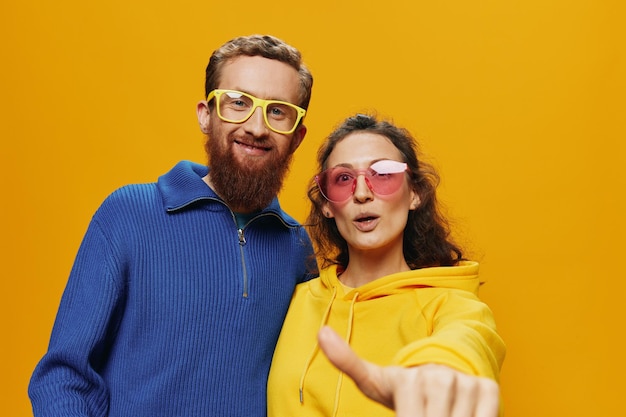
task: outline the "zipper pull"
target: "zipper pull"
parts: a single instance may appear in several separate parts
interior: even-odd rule
[[[244,233],[243,229],[238,229],[239,244],[242,246],[246,244],[246,239],[245,241]]]

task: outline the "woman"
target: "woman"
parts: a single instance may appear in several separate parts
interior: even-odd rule
[[[299,416],[384,416],[399,415],[452,416],[496,416],[499,408],[497,382],[506,349],[497,333],[491,311],[478,297],[478,263],[463,260],[461,249],[450,240],[447,223],[438,210],[435,189],[439,179],[433,168],[418,159],[414,140],[406,130],[364,114],[346,119],[330,136],[317,154],[320,171],[309,190],[309,197],[313,204],[307,221],[322,267],[320,277],[299,285],[292,300],[275,353],[268,384],[268,417]],[[349,346],[342,342],[329,328],[340,334]],[[344,372],[355,380],[343,377]]]

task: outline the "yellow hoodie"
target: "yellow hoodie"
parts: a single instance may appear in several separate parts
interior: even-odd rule
[[[321,271],[320,277],[301,284],[296,289],[276,348],[268,382],[268,417],[347,416],[393,416],[394,412],[364,396],[349,377],[345,377],[331,364],[317,346],[317,331],[326,323],[346,339],[357,354],[364,359],[382,366],[390,365],[411,366],[429,363],[443,364],[468,374],[488,377],[497,381],[506,349],[497,332],[492,312],[478,297],[478,263],[466,261],[457,266],[426,268],[388,275],[354,289],[344,287],[337,278],[336,265]]]

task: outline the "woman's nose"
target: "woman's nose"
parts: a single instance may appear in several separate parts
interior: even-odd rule
[[[355,179],[353,193],[354,200],[360,202],[364,202],[372,199],[373,195],[370,184],[367,178],[364,174],[359,174]]]

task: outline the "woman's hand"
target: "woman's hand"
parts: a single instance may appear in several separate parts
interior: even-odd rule
[[[395,411],[397,417],[497,417],[499,413],[499,385],[489,378],[478,377],[465,374],[443,365],[429,364],[407,368],[396,366],[381,367],[363,360],[329,327],[325,327],[320,330],[318,337],[321,349],[335,366],[351,378],[365,395]]]

